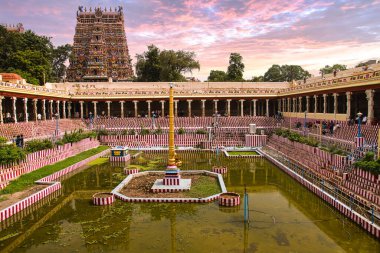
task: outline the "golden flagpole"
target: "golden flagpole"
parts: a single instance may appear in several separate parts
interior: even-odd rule
[[[170,84],[169,97],[169,147],[168,168],[170,168],[172,169],[176,167],[175,153],[174,136],[174,100],[173,95],[174,97],[174,91],[173,84]]]

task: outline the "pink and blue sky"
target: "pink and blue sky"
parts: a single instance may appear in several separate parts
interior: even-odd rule
[[[108,7],[124,6],[125,25],[130,53],[135,64],[135,54],[144,52],[148,44],[154,44],[162,49],[188,50],[196,52],[202,68],[193,72],[193,76],[205,81],[211,69],[226,70],[230,52],[237,52],[241,54],[246,67],[244,77],[249,78],[255,75],[262,75],[273,64],[299,64],[314,74],[318,74],[318,69],[327,64],[342,63],[351,67],[361,61],[371,59],[380,59],[380,24],[378,19],[380,11],[380,0],[224,0],[108,0],[103,1],[93,0],[0,0],[0,23],[23,23],[25,28],[50,37],[56,46],[68,43],[72,44],[76,21],[76,11],[80,5],[87,7]]]

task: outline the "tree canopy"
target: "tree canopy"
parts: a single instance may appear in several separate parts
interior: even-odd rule
[[[347,70],[347,66],[345,65],[339,64],[335,64],[331,66],[327,65],[323,68],[320,69],[320,73],[323,74],[330,74],[334,72],[334,70],[340,71]]]
[[[232,53],[230,54],[229,65],[227,71],[227,80],[230,81],[244,81],[243,76],[243,74],[245,66],[243,62],[242,61],[243,58],[242,57],[239,53]]]
[[[297,65],[272,65],[267,71],[264,75],[263,80],[263,81],[270,82],[283,82],[285,81],[290,82],[293,80],[299,80],[310,77],[311,75],[308,71],[304,70],[301,66]]]
[[[161,50],[154,45],[149,45],[148,50],[141,54],[136,54],[137,62],[135,66],[136,68],[137,81],[155,82],[160,81],[186,81],[184,74],[189,72],[191,73],[193,69],[200,69],[200,65],[198,61],[194,60],[196,56],[194,52],[189,52],[181,50],[177,51],[171,50]]]
[[[44,81],[58,81],[64,74],[66,67],[64,63],[68,58],[72,47],[69,45],[62,46],[55,49],[49,38],[44,36],[40,36],[31,31],[27,31],[23,33],[10,32],[0,25],[0,72],[13,72],[19,74],[29,83],[38,85],[44,83]]]
[[[243,76],[243,74],[245,66],[243,62],[242,61],[242,56],[238,53],[231,53],[230,56],[229,61],[229,65],[226,72],[218,70],[211,70],[208,79],[208,81],[212,82],[235,81],[244,81]]]
[[[209,82],[223,82],[227,80],[227,76],[226,72],[218,70],[211,70],[208,79]]]

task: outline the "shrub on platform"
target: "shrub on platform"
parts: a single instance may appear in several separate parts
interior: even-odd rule
[[[49,149],[53,148],[53,143],[49,139],[45,139],[43,140],[33,140],[26,142],[26,144],[25,148],[26,152],[31,153],[36,152],[42,150]]]
[[[356,162],[355,162],[354,166],[363,170],[368,171],[375,175],[379,175],[380,173],[380,159],[376,160],[374,160],[374,158],[375,154],[372,152],[367,152],[363,158]]]
[[[196,134],[207,134],[207,131],[203,129],[198,129],[197,131],[196,129]]]
[[[185,134],[185,129],[183,128],[179,128],[177,132],[177,134],[182,135],[180,134]]]
[[[25,151],[22,149],[13,144],[9,144],[1,143],[0,146],[0,164],[5,165],[15,163],[25,159]]]

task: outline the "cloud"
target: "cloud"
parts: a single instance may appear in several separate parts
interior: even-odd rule
[[[245,77],[249,79],[252,75],[263,74],[270,65],[290,63],[302,65],[312,71],[326,64],[334,63],[353,64],[367,58],[379,56],[379,27],[376,16],[380,11],[380,0],[296,0],[290,1],[274,0],[149,0],[57,1],[35,0],[14,0],[5,2],[0,11],[0,23],[15,23],[22,22],[26,28],[51,37],[54,44],[72,43],[75,29],[77,5],[89,7],[114,7],[121,5],[124,9],[126,31],[130,53],[132,58],[138,53],[142,53],[148,44],[154,44],[163,49],[190,50],[195,52],[201,64],[201,70],[192,74],[204,80],[211,69],[227,70],[229,53],[236,52],[242,54],[246,66]]]

